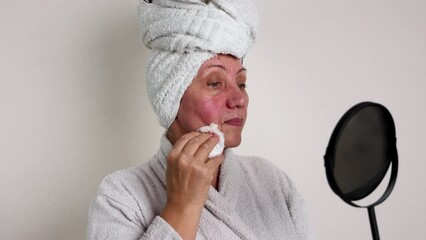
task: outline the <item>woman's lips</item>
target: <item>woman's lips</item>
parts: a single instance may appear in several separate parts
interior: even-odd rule
[[[243,126],[244,122],[242,118],[233,118],[231,119],[230,119],[226,121],[224,121],[224,124],[235,126]]]

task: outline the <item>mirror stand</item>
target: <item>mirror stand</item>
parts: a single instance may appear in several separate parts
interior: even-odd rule
[[[366,209],[368,209],[368,213],[369,217],[371,230],[372,232],[373,240],[378,240],[380,239],[379,234],[377,223],[376,216],[374,208],[374,206],[371,206]]]

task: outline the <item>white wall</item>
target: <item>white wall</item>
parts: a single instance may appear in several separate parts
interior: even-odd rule
[[[137,0],[47,1],[0,0],[0,239],[85,239],[87,209],[103,176],[115,170],[138,164],[148,159],[157,149],[162,130],[156,122],[145,93],[144,72],[147,50],[140,45],[136,16]],[[329,189],[325,176],[322,157],[335,124],[342,114],[352,105],[365,100],[376,101],[387,106],[395,118],[400,159],[400,172],[396,187],[388,200],[375,209],[382,239],[424,239],[426,235],[426,195],[424,191],[426,156],[424,149],[426,130],[426,27],[426,2],[421,0],[379,1],[347,1],[337,0],[315,1],[257,1],[261,21],[258,41],[246,60],[249,76],[250,109],[243,144],[236,151],[241,154],[262,156],[274,162],[294,179],[308,204],[311,220],[319,239],[371,239],[366,210],[353,208],[345,204]]]

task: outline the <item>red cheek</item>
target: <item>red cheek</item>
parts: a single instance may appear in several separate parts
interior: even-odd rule
[[[205,99],[201,100],[200,105],[201,105],[200,114],[203,121],[207,124],[213,123],[220,124],[221,119],[221,115],[223,108],[223,101],[220,100],[222,99],[212,98],[208,98],[210,99]]]

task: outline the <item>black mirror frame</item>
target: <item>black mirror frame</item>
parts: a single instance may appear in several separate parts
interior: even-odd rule
[[[338,195],[343,201],[352,206],[362,208],[368,208],[373,207],[383,202],[389,196],[393,189],[395,185],[397,177],[398,167],[398,157],[396,145],[396,138],[395,127],[394,122],[392,116],[388,110],[382,105],[377,103],[369,102],[362,102],[352,107],[352,108],[347,111],[339,121],[334,130],[331,137],[324,157],[327,180],[334,193]],[[377,186],[372,189],[361,197],[357,199],[348,196],[348,194],[344,194],[339,188],[333,176],[334,161],[335,151],[335,147],[342,131],[345,125],[351,120],[353,116],[361,110],[367,107],[371,107],[372,106],[377,107],[384,111],[387,119],[392,127],[393,132],[390,137],[393,137],[394,142],[391,146],[389,158],[390,158],[389,164],[385,168],[386,172],[389,168],[390,163],[392,166],[390,178],[386,191],[383,194],[379,199],[369,205],[363,206],[354,203],[352,202],[363,198],[368,195],[375,190]]]

